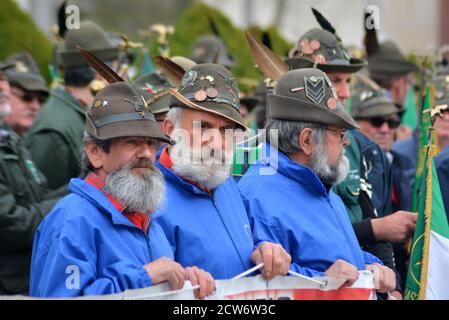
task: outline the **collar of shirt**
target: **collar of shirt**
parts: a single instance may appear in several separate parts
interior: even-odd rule
[[[94,173],[93,172],[89,172],[85,179],[85,181],[99,190],[104,194],[117,210],[123,214],[135,225],[140,229],[145,232],[146,232],[150,223],[150,215],[140,212],[131,212],[133,213],[126,212],[126,207],[122,205],[119,201],[112,197],[106,185],[104,180]]]
[[[168,145],[166,145],[163,149],[160,155],[159,160],[160,163],[167,168],[173,171],[172,166],[173,168],[173,163],[168,152]],[[209,196],[213,196],[211,190],[185,177],[182,177],[183,180],[197,187],[203,191],[209,194]]]

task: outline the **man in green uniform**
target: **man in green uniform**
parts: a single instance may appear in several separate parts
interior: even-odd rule
[[[27,294],[28,289],[31,255],[34,233],[43,217],[48,213],[57,201],[57,197],[65,193],[64,188],[51,193],[46,192],[46,179],[35,167],[28,152],[24,146],[20,137],[3,122],[4,117],[11,113],[10,87],[2,70],[6,66],[0,63],[0,295]]]
[[[48,92],[45,81],[40,73],[38,68],[33,58],[27,53],[19,53],[9,58],[7,62],[14,64],[14,68],[9,68],[5,73],[11,89],[11,113],[5,117],[4,122],[7,125],[17,134],[21,136],[25,135],[27,131],[32,125],[37,115],[41,108],[41,104],[45,101],[48,96]]]
[[[64,75],[64,87],[53,90],[50,98],[37,117],[34,124],[30,129],[27,139],[27,146],[38,167],[48,179],[49,187],[54,190],[67,183],[71,178],[80,175],[80,167],[79,163],[82,149],[86,109],[93,101],[93,96],[89,84],[96,78],[101,79],[94,70],[90,68],[76,47],[78,45],[85,48],[107,63],[115,63],[118,58],[119,50],[110,43],[102,29],[92,21],[81,22],[80,29],[67,30],[64,41],[58,52]]]

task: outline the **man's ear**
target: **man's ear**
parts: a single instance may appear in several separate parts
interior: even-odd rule
[[[172,121],[166,118],[162,123],[162,128],[165,134],[169,136],[171,136],[171,134],[173,131],[175,126],[172,122]]]
[[[306,128],[299,133],[298,142],[299,140],[299,145],[304,154],[308,156],[312,153],[315,147],[312,140],[312,129],[308,128]]]
[[[103,163],[105,155],[105,153],[102,149],[101,147],[96,144],[92,143],[88,143],[84,145],[84,150],[90,162],[94,168],[99,169],[103,167]]]

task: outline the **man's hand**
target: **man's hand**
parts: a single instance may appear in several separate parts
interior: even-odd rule
[[[396,286],[396,276],[393,270],[385,266],[376,263],[374,264],[365,265],[366,269],[372,271],[374,275],[375,287],[378,291],[383,293],[390,292],[394,290]]]
[[[211,294],[215,289],[215,282],[211,274],[199,268],[194,266],[195,267],[191,267],[185,268],[186,274],[186,280],[190,280],[193,286],[199,285],[201,287],[195,290],[195,297],[199,299],[203,299],[207,296]]]
[[[265,242],[261,245],[252,253],[251,258],[253,262],[257,265],[264,262],[264,266],[262,270],[262,275],[266,280],[270,280],[276,276],[281,275],[286,275],[289,270],[291,261],[291,257],[284,249],[281,245],[267,242]]]
[[[377,241],[386,240],[386,241],[406,243],[413,235],[416,225],[417,218],[417,214],[412,212],[404,211],[400,210],[390,215],[380,218],[372,219],[371,221],[374,234]]]
[[[144,266],[143,266],[149,275],[152,280],[153,284],[158,284],[164,282],[168,282],[172,290],[177,290],[183,288],[186,275],[185,269],[178,263],[166,257],[162,257]]]
[[[351,286],[355,283],[359,276],[359,272],[355,266],[343,260],[338,259],[326,270],[325,274],[329,277],[340,279],[346,279],[345,283],[341,286]]]
[[[395,290],[391,292],[390,293],[391,297],[395,299],[390,299],[392,300],[396,299],[397,300],[403,300],[403,296],[402,296],[401,292],[397,291],[399,290]]]

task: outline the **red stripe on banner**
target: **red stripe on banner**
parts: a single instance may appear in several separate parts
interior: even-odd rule
[[[260,299],[269,300],[368,300],[374,298],[374,289],[366,288],[340,288],[342,289],[325,291],[318,289],[294,289],[284,290],[286,289],[278,290],[264,290],[248,291],[236,294],[226,295],[224,299],[235,300],[241,300],[239,299],[248,300]]]

